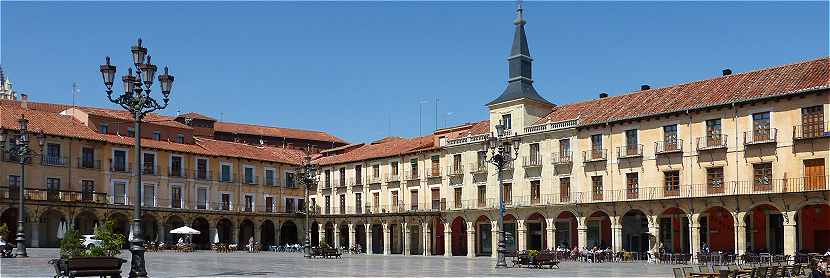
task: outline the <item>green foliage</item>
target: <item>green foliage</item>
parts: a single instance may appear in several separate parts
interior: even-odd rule
[[[8,237],[9,231],[9,230],[6,224],[4,223],[2,224],[0,224],[0,238],[2,238],[5,240],[9,240],[10,237]]]
[[[60,243],[60,249],[59,251],[61,258],[66,258],[78,256],[82,256],[86,255],[86,251],[82,245],[82,240],[81,236],[79,232],[73,229],[69,229],[64,233],[64,237]]]
[[[528,252],[528,256],[533,257],[535,257],[539,255],[541,253],[537,250],[529,250]]]
[[[95,232],[95,238],[101,240],[101,244],[94,246],[87,251],[87,255],[94,256],[115,256],[119,254],[122,247],[125,243],[126,239],[124,235],[119,233],[114,233],[113,229],[115,225],[115,220],[109,220],[104,223],[104,225],[99,225]]]

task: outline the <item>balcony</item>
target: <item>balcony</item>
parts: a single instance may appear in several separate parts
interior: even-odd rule
[[[723,134],[711,134],[704,137],[697,138],[697,142],[696,146],[698,151],[710,150],[723,149],[727,149],[727,136]]]
[[[624,145],[626,146],[617,147],[617,156],[620,158],[631,158],[642,157],[643,155],[643,145],[641,144],[633,144],[631,145]]]
[[[473,163],[469,164],[470,173],[477,174],[487,173],[487,166],[486,162],[482,162],[478,163]]]
[[[348,185],[352,187],[358,187],[363,185],[363,179],[360,177],[350,177],[348,180]]]
[[[206,170],[197,170],[199,169],[192,171],[192,177],[197,180],[212,180],[212,174],[210,171]]]
[[[439,166],[433,166],[426,174],[427,178],[432,179],[437,178],[441,178],[442,176],[442,174]]]
[[[101,168],[101,160],[97,160],[85,159],[78,158],[77,157],[75,166],[78,168],[83,169],[87,169],[100,170]]]
[[[161,174],[160,167],[150,166],[143,166],[141,170],[142,175],[153,175],[151,176],[159,175]]]
[[[110,172],[127,173],[131,173],[133,166],[129,163],[112,163],[112,161],[110,161]]]
[[[797,125],[793,127],[793,140],[804,140],[820,138],[825,138],[830,137],[830,122],[826,122],[824,123],[818,123]]]
[[[171,168],[169,167],[168,169],[167,176],[173,178],[184,178],[186,177],[185,170],[181,168]]]
[[[404,178],[408,181],[413,181],[420,180],[419,172],[417,171],[410,171],[404,173]]]
[[[346,188],[347,184],[347,180],[344,178],[340,179],[339,178],[335,184],[335,188]]]
[[[661,154],[682,153],[683,151],[683,140],[679,139],[674,140],[668,140],[655,142],[655,154]]]
[[[247,174],[244,178],[244,183],[250,185],[255,185],[259,183],[259,176],[254,175],[252,176],[247,176]]]
[[[380,176],[376,176],[372,175],[367,178],[368,182],[368,184],[381,184],[382,182],[382,180]]]
[[[219,182],[232,183],[233,183],[235,182],[235,178],[233,174],[232,173],[229,173],[225,174],[220,174],[219,178]]]
[[[536,155],[527,156],[523,157],[523,167],[526,168],[537,168],[542,167],[542,159],[541,155]]]
[[[67,161],[68,161],[67,157],[61,156],[42,156],[41,159],[41,165],[45,166],[49,166],[64,167],[67,165]]]
[[[757,128],[750,131],[744,132],[744,145],[768,144],[777,143],[777,128]]]
[[[87,203],[106,204],[108,201],[106,193],[87,192],[79,191],[54,190],[38,189],[25,189],[24,194],[25,200],[34,201],[70,202],[75,203]],[[0,199],[7,200],[19,200],[19,191],[18,187],[0,187]]]
[[[634,200],[639,199],[639,189],[638,185],[634,185],[631,187],[626,188],[626,199],[630,200]]]
[[[385,180],[387,183],[400,182],[401,178],[400,179],[400,175],[396,174],[392,175],[389,175],[385,176]]]
[[[572,163],[573,162],[572,157],[572,152],[563,152],[559,153],[552,153],[551,158],[551,163],[554,165],[567,165]]]
[[[607,160],[607,150],[605,149],[594,149],[587,151],[583,151],[583,162],[596,162],[603,161]]]
[[[454,177],[463,176],[464,172],[463,165],[458,164],[454,164],[456,165],[446,167],[446,172],[449,177]]]

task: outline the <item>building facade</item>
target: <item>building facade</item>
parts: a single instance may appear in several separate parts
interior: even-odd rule
[[[316,208],[310,233],[314,244],[324,239],[332,246],[360,245],[373,254],[387,254],[463,256],[495,256],[499,228],[508,233],[508,249],[610,248],[616,251],[649,251],[649,234],[655,235],[669,253],[697,253],[706,244],[711,250],[737,253],[758,252],[793,255],[796,251],[823,252],[830,248],[830,229],[828,171],[830,137],[826,113],[830,108],[830,60],[824,58],[737,74],[726,68],[715,78],[661,88],[643,85],[640,91],[564,105],[554,105],[538,94],[533,86],[531,58],[520,7],[510,56],[508,84],[502,95],[488,104],[489,120],[438,130],[429,136],[411,139],[392,138],[322,153],[320,183],[309,200]],[[504,136],[518,141],[518,155],[500,176],[488,160],[493,154],[484,143],[495,134],[497,123],[505,126]],[[497,227],[499,175],[502,179],[506,209],[503,227]]]

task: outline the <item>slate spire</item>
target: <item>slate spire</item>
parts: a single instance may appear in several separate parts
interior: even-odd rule
[[[525,98],[551,105],[553,105],[538,94],[532,84],[532,59],[530,55],[525,29],[526,20],[524,18],[524,11],[521,0],[517,3],[516,18],[514,21],[515,31],[510,54],[508,58],[509,71],[508,86],[498,98],[486,104],[491,105],[508,101]]]

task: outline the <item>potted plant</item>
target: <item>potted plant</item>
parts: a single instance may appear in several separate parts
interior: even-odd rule
[[[529,250],[528,253],[529,262],[530,264],[534,264],[535,260],[536,257],[539,256],[540,252],[537,250]]]
[[[120,274],[121,265],[127,261],[117,257],[120,253],[126,239],[124,235],[113,232],[114,221],[108,221],[103,225],[97,227],[94,234],[96,239],[100,240],[100,243],[95,244],[88,248],[83,245],[81,236],[79,232],[73,229],[69,229],[65,232],[63,241],[61,240],[59,253],[60,259],[51,260],[49,263],[54,265],[57,274],[62,275],[69,276],[70,272],[77,270],[101,274],[101,276],[117,274]]]

